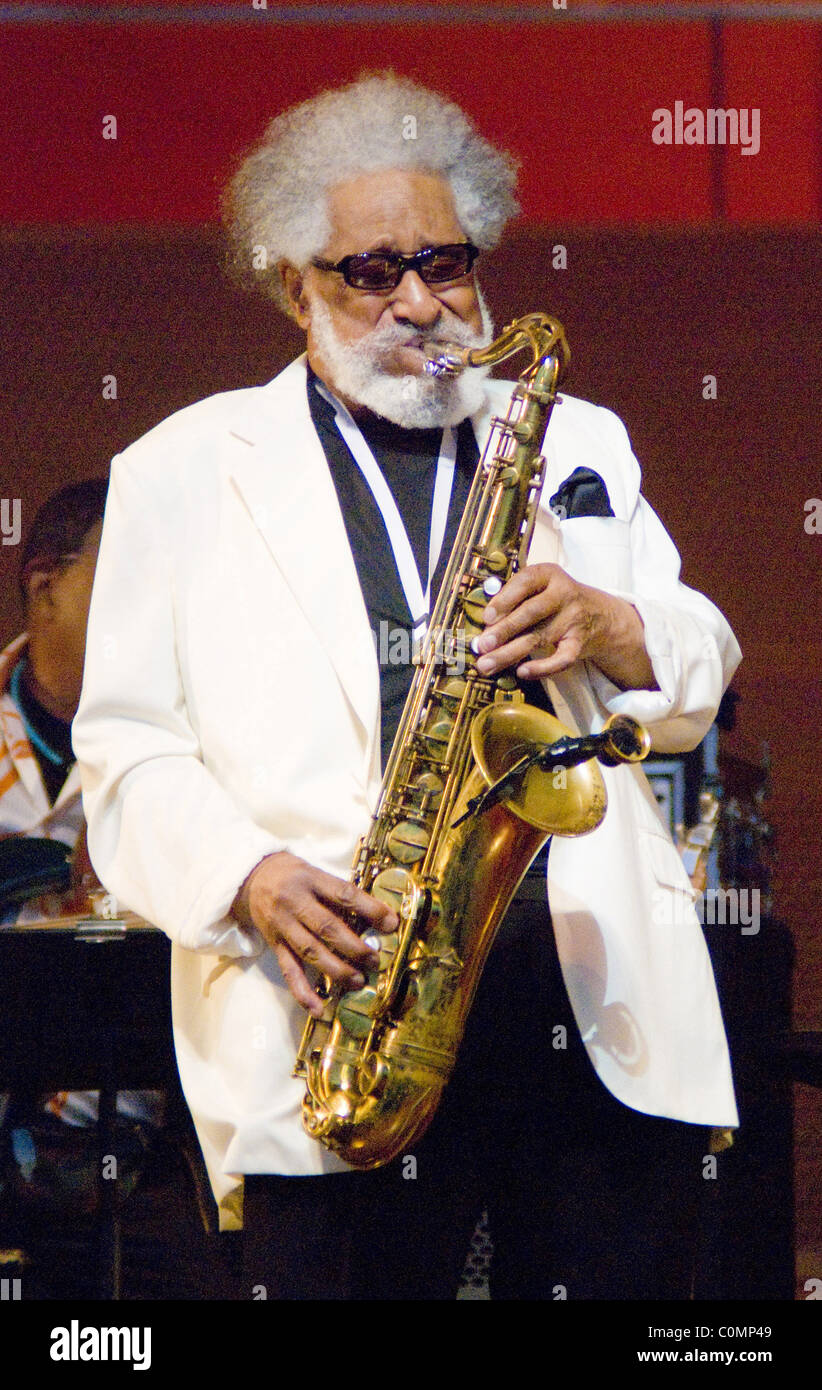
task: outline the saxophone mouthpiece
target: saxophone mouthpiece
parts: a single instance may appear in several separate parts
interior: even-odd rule
[[[446,377],[454,377],[460,374],[469,366],[468,355],[469,349],[461,348],[457,344],[432,342],[424,344],[423,350],[426,354],[426,359],[423,365],[424,373],[435,378]]]

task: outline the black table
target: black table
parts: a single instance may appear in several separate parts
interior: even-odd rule
[[[0,929],[0,1089],[16,1095],[72,1089],[99,1089],[98,1151],[100,1297],[117,1299],[120,1289],[120,1232],[117,1183],[104,1178],[103,1156],[112,1152],[117,1091],[125,1090],[174,1089],[178,1084],[171,1026],[169,978],[170,943],[163,933],[140,919],[126,914],[109,921],[98,918],[60,918]]]

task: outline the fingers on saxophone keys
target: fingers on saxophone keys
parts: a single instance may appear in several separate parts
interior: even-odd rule
[[[352,883],[323,874],[317,885],[318,894],[333,912],[342,910],[342,916],[353,922],[358,932],[373,928],[382,933],[396,932],[400,918],[387,904],[364,892]]]
[[[533,599],[522,603],[506,617],[501,617],[474,639],[473,649],[479,656],[477,667],[481,674],[491,674],[526,658],[537,641],[537,627],[545,622],[545,609],[539,599]]]
[[[324,1013],[324,1002],[312,988],[298,958],[291,950],[284,941],[279,941],[273,946],[285,984],[297,1002],[317,1019]]]
[[[299,925],[309,938],[307,943],[301,938],[305,950],[300,950],[301,958],[323,970],[342,983],[349,979],[358,988],[363,982],[360,972],[366,969],[377,969],[379,964],[379,953],[325,903],[312,898],[307,898],[301,902],[296,914]],[[334,963],[335,969],[328,969],[327,957]]]
[[[399,922],[399,917],[387,904],[364,892],[353,884],[343,881],[334,881],[338,884],[336,898],[331,900],[333,907],[338,905],[358,919],[358,931],[371,927],[382,933],[396,932]]]
[[[527,660],[533,648],[534,638],[532,633],[498,646],[494,646],[491,654],[482,655],[477,662],[477,668],[483,675],[492,674]],[[479,638],[480,643],[485,639]]]
[[[319,996],[314,990],[306,973],[306,966],[330,978],[333,984],[344,991],[361,988],[365,983],[365,974],[353,964],[345,960],[335,950],[327,948],[315,933],[294,920],[285,928],[281,928],[277,940],[273,945],[287,986],[298,1002],[316,1016],[321,1014],[324,1006]]]

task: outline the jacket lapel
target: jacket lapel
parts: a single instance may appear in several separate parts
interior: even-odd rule
[[[376,738],[379,725],[379,675],[374,644],[336,492],[323,451],[312,422],[307,402],[305,356],[294,362],[229,421],[234,446],[229,467],[230,476],[311,627],[327,651],[345,693],[364,728],[370,746]]]

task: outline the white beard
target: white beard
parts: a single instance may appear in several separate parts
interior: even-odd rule
[[[327,383],[336,393],[405,428],[438,428],[459,423],[482,408],[485,396],[483,381],[491,368],[471,369],[456,377],[437,378],[421,374],[393,374],[383,369],[383,358],[398,344],[409,342],[408,325],[391,322],[375,329],[351,346],[340,341],[329,312],[317,297],[311,304],[311,325],[313,339],[333,380]],[[475,286],[483,325],[482,333],[477,334],[445,307],[438,322],[430,329],[417,331],[412,335],[420,342],[450,342],[469,347],[486,346],[494,337],[493,323],[481,291]]]

